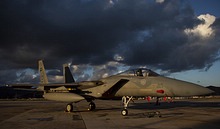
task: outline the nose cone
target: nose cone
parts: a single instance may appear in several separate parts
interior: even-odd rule
[[[215,92],[211,90],[202,86],[195,84],[183,81],[173,79],[169,80],[167,84],[167,88],[168,86],[171,92],[174,96],[192,96],[207,95],[212,93]]]
[[[191,92],[191,96],[200,95],[207,95],[212,93],[215,92],[211,90],[202,86],[190,83],[188,84],[190,89],[191,89],[190,92]]]

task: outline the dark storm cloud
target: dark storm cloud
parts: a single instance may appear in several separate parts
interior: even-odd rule
[[[1,37],[0,60],[1,60],[0,67],[2,69],[32,68],[37,69],[37,59],[44,59],[46,68],[56,69],[66,62],[71,62],[74,64],[89,64],[95,66],[102,65],[114,60],[129,66],[136,65],[143,65],[154,66],[161,69],[171,71],[180,71],[199,68],[210,67],[216,59],[219,48],[219,20],[217,20],[213,26],[216,34],[210,38],[205,40],[198,36],[189,36],[183,31],[186,29],[194,29],[197,25],[205,23],[203,20],[198,19],[190,5],[186,1],[172,0],[166,0],[162,3],[157,3],[153,0],[69,0],[39,0],[35,1],[25,0],[0,0],[1,28],[0,33]],[[123,59],[119,60],[114,59],[115,55],[120,55]],[[201,45],[197,42],[203,42],[207,45]]]

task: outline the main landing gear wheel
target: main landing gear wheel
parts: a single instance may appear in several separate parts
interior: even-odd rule
[[[128,110],[127,109],[123,109],[121,112],[121,113],[123,116],[127,116],[128,112]]]
[[[72,112],[73,110],[73,105],[71,104],[67,104],[66,108],[66,112]]]
[[[90,102],[88,110],[90,111],[95,110],[96,106],[94,102]]]

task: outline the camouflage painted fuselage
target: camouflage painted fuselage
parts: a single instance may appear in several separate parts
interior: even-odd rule
[[[128,71],[129,74],[120,74],[112,76],[99,80],[99,81],[103,82],[103,84],[97,87],[86,89],[87,93],[86,95],[92,96],[96,98],[110,98],[114,97],[131,96],[153,96],[158,97],[167,96],[171,97],[178,96],[186,96],[203,95],[207,94],[212,93],[212,91],[204,87],[191,83],[179,80],[169,78],[161,76],[155,73],[151,74],[152,71],[148,71],[144,69],[144,70],[148,72],[147,75],[138,76],[134,70],[134,74],[130,74]]]

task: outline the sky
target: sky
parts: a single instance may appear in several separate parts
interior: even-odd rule
[[[62,75],[62,64],[68,63],[74,76],[77,81],[88,80],[94,80],[121,72],[130,68],[143,67],[152,69],[162,75],[195,83],[205,86],[213,85],[220,86],[220,17],[219,0],[125,0],[39,0],[35,1],[25,0],[0,0],[0,13],[1,17],[0,26],[0,41],[1,45],[0,50],[0,84],[21,83],[39,83],[39,75],[37,69],[37,61],[43,58],[50,82],[60,82],[63,80]]]

